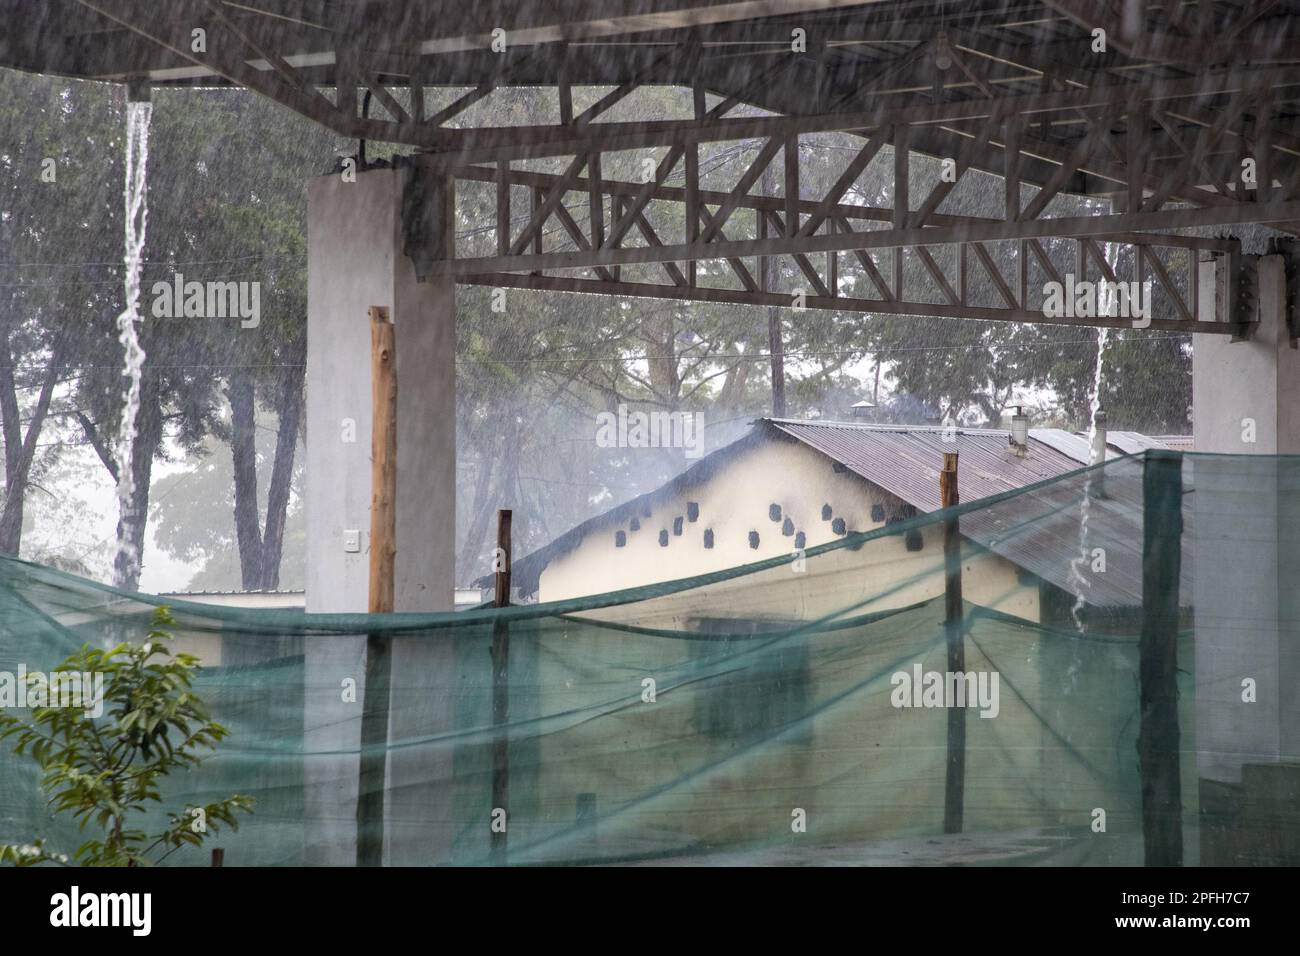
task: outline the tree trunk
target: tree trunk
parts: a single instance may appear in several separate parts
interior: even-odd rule
[[[3,329],[3,346],[0,352],[0,395],[0,431],[3,437],[4,448],[5,510],[9,511],[9,503],[15,497],[22,498],[22,490],[16,480],[22,442],[20,416],[12,350],[9,340],[10,328]],[[0,534],[0,551],[11,554],[17,554],[17,541],[12,541]]]
[[[242,589],[249,590],[260,589],[263,578],[263,545],[260,527],[257,481],[256,425],[255,414],[255,382],[251,369],[237,367],[231,374],[227,392],[232,411],[232,429],[231,444],[234,478],[234,515],[241,570]]]
[[[473,501],[474,511],[459,553],[462,557],[457,580],[468,581],[474,579],[474,571],[488,532],[488,523],[494,511],[490,492],[493,473],[492,465],[493,455],[479,450],[480,471],[476,480]]]
[[[278,589],[282,554],[283,538],[291,489],[292,477],[303,404],[303,367],[292,364],[287,370],[282,383],[279,410],[279,427],[268,493],[267,515],[261,553],[261,578],[258,587],[264,590]]]
[[[781,326],[781,311],[778,307],[768,306],[768,326],[771,369],[772,403],[773,417],[784,418],[786,414],[785,379],[784,370],[784,344]]]
[[[57,345],[51,359],[27,431],[15,460],[11,461],[11,438],[7,419],[5,425],[6,494],[3,509],[0,513],[0,552],[17,555],[20,549],[23,526],[25,496],[30,469],[35,456],[36,443],[46,419],[62,361],[62,351]],[[13,385],[12,373],[7,371],[2,386],[7,392]],[[8,420],[9,401],[5,400],[2,404]],[[14,431],[20,430],[16,425]]]
[[[114,560],[114,581],[117,588],[133,591],[138,590],[147,522],[152,463],[161,439],[163,420],[160,406],[160,383],[157,369],[146,366],[143,370],[140,407],[137,419],[137,431],[130,463],[133,485],[131,497],[118,522],[117,529],[118,540],[126,543],[131,553],[119,552]]]

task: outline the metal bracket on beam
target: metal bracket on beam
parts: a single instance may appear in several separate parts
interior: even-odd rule
[[[1300,348],[1300,242],[1295,239],[1278,237],[1272,241],[1272,251],[1283,257],[1285,281],[1284,298],[1285,319],[1292,349]]]
[[[1218,258],[1216,270],[1216,314],[1233,326],[1232,341],[1245,341],[1252,338],[1259,323],[1259,303],[1258,256],[1246,254],[1239,251],[1231,251]]]

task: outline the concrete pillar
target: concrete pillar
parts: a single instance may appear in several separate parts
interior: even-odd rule
[[[335,174],[311,181],[308,190],[308,322],[306,507],[308,527],[307,608],[309,612],[365,611],[367,603],[371,411],[370,334],[366,309],[371,305],[391,305],[396,334],[398,391],[398,470],[395,608],[398,612],[452,610],[454,587],[455,461],[454,282],[436,277],[418,283],[411,262],[402,252],[401,225],[402,186],[411,169],[360,172],[352,183]],[[346,531],[359,531],[360,550],[347,552],[344,538]]]
[[[1300,470],[1295,461],[1268,457],[1253,462],[1247,457],[1196,458],[1187,505],[1192,519],[1189,543],[1194,578],[1196,709],[1196,741],[1199,777],[1220,783],[1240,783],[1243,765],[1295,760],[1300,754],[1300,610],[1296,575],[1300,570]],[[1300,351],[1292,348],[1285,321],[1285,278],[1280,255],[1259,259],[1259,324],[1252,339],[1233,343],[1226,336],[1193,335],[1193,411],[1195,451],[1236,456],[1274,456],[1300,453]],[[1200,294],[1204,319],[1215,306],[1215,264],[1201,263]],[[1242,700],[1245,680],[1254,681],[1256,702]]]
[[[364,612],[367,607],[371,478],[371,352],[368,306],[389,305],[395,326],[398,389],[395,611],[450,611],[454,600],[455,496],[455,283],[434,277],[419,283],[402,242],[402,191],[412,169],[360,172],[352,183],[332,174],[308,184],[308,329],[306,449],[307,605],[308,612]],[[365,638],[308,638],[304,643],[307,698],[305,721],[308,863],[350,865],[355,859],[355,818],[361,702],[343,702],[340,690],[343,679],[354,679],[362,701]],[[449,755],[408,748],[388,752],[385,862],[436,862],[437,847],[420,842],[450,777]],[[444,729],[446,695],[424,700],[431,675],[450,669],[450,641],[394,638],[390,740],[407,740]],[[358,534],[357,550],[346,547],[349,531]]]

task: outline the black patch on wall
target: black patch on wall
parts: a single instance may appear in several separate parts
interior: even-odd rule
[[[873,504],[871,507],[871,520],[874,522],[883,522],[885,519],[885,512],[883,504]]]
[[[840,535],[846,534],[846,524],[844,518],[840,517],[841,518],[835,518],[832,524],[832,529],[835,534]]]
[[[790,536],[794,534],[794,526],[792,520],[788,517],[786,517],[783,522],[782,527],[782,534],[785,536]]]
[[[782,510],[780,504],[772,503],[769,507],[769,519],[775,522],[780,521],[782,517]]]
[[[699,504],[696,502],[687,502],[687,520],[691,522],[697,521],[699,514]]]
[[[711,550],[714,546],[714,533],[712,529],[706,529],[704,533],[704,547]]]
[[[751,531],[748,535],[748,542],[751,549],[756,549],[759,547],[760,539],[759,533],[756,531]]]
[[[616,531],[615,540],[616,547],[621,548],[626,545],[626,532],[622,530]]]
[[[806,536],[804,532],[800,531],[795,535],[795,548],[801,550],[805,548],[806,544]]]
[[[832,507],[828,504],[823,504],[821,511],[821,518],[825,521],[831,520],[832,516]]]
[[[640,522],[638,518],[634,516],[631,520],[629,526],[630,530],[634,532],[640,530]]]
[[[905,542],[906,550],[910,552],[920,551],[923,546],[923,537],[920,529],[913,529],[905,533]]]
[[[672,531],[674,536],[680,536],[683,532],[683,518],[680,516],[674,518]]]
[[[661,547],[667,547],[669,540],[668,530],[664,529],[659,532],[659,543]]]

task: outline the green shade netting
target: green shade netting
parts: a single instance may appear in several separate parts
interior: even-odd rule
[[[362,844],[380,845],[387,865],[592,862],[1141,864],[1144,860],[1141,676],[1144,618],[1177,651],[1173,727],[1155,746],[1172,759],[1176,795],[1154,808],[1181,831],[1184,863],[1291,863],[1300,837],[1296,792],[1300,715],[1294,570],[1300,569],[1300,459],[1147,453],[744,568],[560,603],[426,615],[318,615],[173,604],[176,649],[196,653],[205,665],[196,687],[232,735],[199,769],[170,778],[164,812],[240,792],[258,801],[238,832],[218,836],[228,865],[353,865]],[[83,643],[102,646],[144,637],[157,597],[123,593],[24,561],[0,560],[0,670],[49,670]],[[944,833],[953,707],[900,705],[900,676],[946,671],[953,629],[986,696],[964,708],[961,832]],[[47,810],[34,765],[5,749],[0,754],[0,843],[44,839],[68,851],[85,838]],[[945,522],[961,523],[962,620],[945,624]],[[373,680],[387,674],[388,691],[366,698],[367,655]],[[1153,553],[1144,531],[1159,527],[1174,545]],[[206,851],[185,849],[167,863],[203,864]],[[506,839],[492,833],[497,808],[505,810]],[[1164,591],[1144,596],[1144,576]]]

